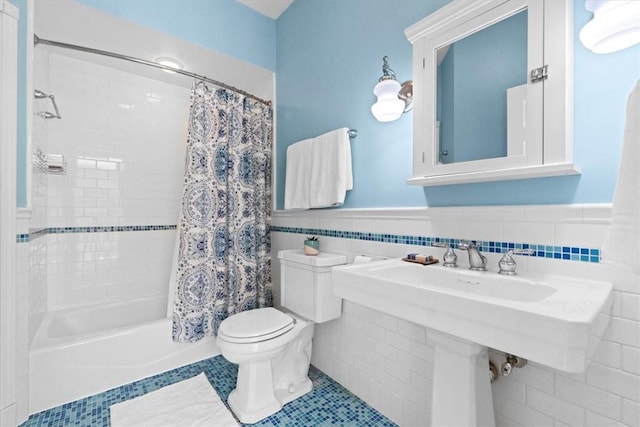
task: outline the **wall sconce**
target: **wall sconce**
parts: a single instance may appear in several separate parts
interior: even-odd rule
[[[371,112],[378,121],[383,122],[387,122],[397,120],[403,113],[411,110],[413,106],[413,81],[402,82],[402,86],[396,79],[395,73],[388,64],[388,56],[383,56],[383,74],[380,78],[373,91],[377,98],[376,103],[372,105]]]
[[[640,1],[634,0],[586,0],[585,8],[594,14],[593,18],[580,30],[579,37],[584,46],[595,53],[609,53],[624,49],[640,42]]]

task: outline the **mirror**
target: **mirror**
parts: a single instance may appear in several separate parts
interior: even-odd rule
[[[455,0],[407,29],[405,33],[413,44],[414,100],[413,176],[407,183],[418,185],[433,185],[550,176],[578,173],[572,162],[571,105],[572,9],[571,0],[491,0],[480,2]],[[552,70],[541,79],[530,77],[535,69]]]
[[[526,102],[527,62],[527,10],[525,9],[494,24],[436,50],[437,65],[436,76],[436,139],[439,163],[452,163],[518,155],[522,154],[523,146],[516,141],[523,138],[514,128],[522,127],[522,107]]]

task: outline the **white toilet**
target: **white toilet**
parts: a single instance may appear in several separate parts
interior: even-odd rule
[[[341,299],[332,294],[331,267],[346,263],[346,256],[324,253],[314,256],[305,256],[302,250],[279,251],[281,310],[265,308],[242,312],[231,316],[222,322],[218,331],[217,344],[223,356],[231,362],[239,365],[236,387],[229,395],[228,404],[241,423],[255,423],[279,411],[283,405],[311,391],[313,385],[307,375],[311,358],[314,323],[321,323],[338,318],[341,314]]]

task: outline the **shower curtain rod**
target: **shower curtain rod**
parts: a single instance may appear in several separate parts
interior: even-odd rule
[[[138,58],[107,51],[95,49],[77,45],[54,41],[40,38],[34,34],[34,46],[40,44],[69,49],[116,58],[173,72],[207,82],[232,90],[269,106],[271,105],[271,101],[262,99],[245,91],[207,77],[203,76],[183,70],[178,69],[154,62]]]

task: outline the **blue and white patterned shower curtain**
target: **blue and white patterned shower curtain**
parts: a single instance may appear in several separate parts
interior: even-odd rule
[[[194,85],[191,96],[191,106],[182,205],[179,226],[179,248],[172,334],[175,342],[194,342],[217,333],[220,322],[230,315],[243,311],[272,305],[270,253],[270,237],[268,223],[271,199],[272,107],[227,89],[210,89],[200,81]]]

